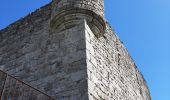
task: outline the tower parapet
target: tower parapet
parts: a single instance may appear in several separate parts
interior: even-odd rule
[[[98,37],[102,36],[104,34],[105,26],[106,28],[104,17],[104,0],[53,0],[52,5],[53,8],[51,24],[51,28],[56,30],[61,31],[67,28],[70,28],[74,26],[79,24],[81,21],[85,19],[90,27],[94,34]]]

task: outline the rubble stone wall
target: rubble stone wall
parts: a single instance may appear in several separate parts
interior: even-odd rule
[[[134,62],[130,56],[129,55],[126,49],[123,45],[119,39],[112,30],[108,23],[106,32],[103,37],[100,38],[96,38],[95,36],[88,26],[86,24],[86,47],[87,63],[88,83],[88,88],[89,100],[151,100],[149,91],[142,75],[138,70]]]
[[[55,4],[52,6],[55,6],[55,9],[54,9],[56,13],[64,10],[68,10],[74,8],[80,8],[90,10],[96,13],[101,16],[104,16],[104,0],[53,0],[53,4]]]
[[[34,87],[52,96],[57,98],[57,100],[87,100],[88,96],[87,95],[87,81],[86,58],[84,28],[84,24],[79,25],[69,29],[59,32],[51,31],[49,24],[50,20],[51,8],[50,4],[44,8],[39,10],[34,13],[15,23],[11,25],[7,28],[0,31],[0,69]]]
[[[106,26],[106,30],[102,30],[106,32],[98,37],[97,38],[94,32],[91,28],[87,20],[85,20],[77,25],[77,24],[73,27],[64,28],[64,30],[59,31],[51,29],[50,25],[51,21],[52,7],[51,3],[33,13],[2,30],[0,30],[0,69],[15,77],[48,94],[54,97],[58,100],[151,100],[148,88],[144,79],[142,75],[138,70],[134,62],[130,56],[128,52],[122,43],[112,30],[108,23]],[[94,1],[96,0],[89,0]]]

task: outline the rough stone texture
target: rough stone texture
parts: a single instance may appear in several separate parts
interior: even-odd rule
[[[86,62],[85,45],[84,24],[65,30],[59,33],[51,32],[49,28],[50,14],[50,5],[42,9],[19,21],[5,29],[0,32],[0,59],[1,57],[0,64],[0,68],[10,74],[43,91],[55,97],[60,100],[87,100],[87,84],[86,76],[87,78],[86,69]]]
[[[104,31],[106,27],[104,17],[104,1],[102,0],[53,0],[52,7],[53,9],[51,18],[52,20],[50,25],[53,30],[58,31],[58,32],[66,29],[69,28],[73,27],[79,24],[80,24],[81,20],[87,19],[85,20],[87,21],[89,26],[93,32],[97,37],[101,37],[104,33]]]
[[[54,9],[56,13],[57,13],[64,10],[69,10],[71,8],[80,8],[84,9],[91,10],[101,16],[104,17],[104,0],[53,0],[55,9]]]
[[[0,69],[0,100],[56,100],[56,99],[48,95],[47,94],[40,91],[21,81],[15,78],[4,72],[3,73]]]
[[[104,37],[98,38],[100,39],[96,38],[88,26],[87,24],[86,27],[86,52],[87,58],[86,56],[87,62],[88,83],[88,89],[89,99],[92,100],[151,100],[148,88],[141,74],[136,67],[133,61],[129,55],[126,49],[118,38],[112,31],[110,27],[108,25],[107,27],[106,34],[105,32]]]
[[[46,6],[42,8],[22,19],[18,21],[6,28],[0,31],[0,69],[18,78],[40,90],[54,97],[58,100],[151,100],[150,94],[144,79],[142,75],[138,70],[134,62],[129,55],[126,49],[107,23],[106,30],[102,30],[106,33],[100,36],[101,37],[96,36],[95,30],[91,27],[91,23],[95,24],[99,22],[93,22],[89,23],[89,20],[83,16],[79,20],[79,22],[71,27],[65,27],[61,29],[55,29],[50,25],[54,21],[59,21],[54,14],[54,4],[56,1],[54,0],[53,3]],[[94,0],[77,0],[77,3],[84,2],[87,4],[96,1]],[[62,2],[67,2],[76,1],[76,0],[62,0]],[[98,0],[95,2],[103,2],[103,0]],[[82,14],[78,14],[79,17]],[[103,9],[102,7],[98,9]]]

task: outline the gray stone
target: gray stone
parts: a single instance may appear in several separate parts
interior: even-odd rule
[[[149,90],[145,81],[126,49],[118,37],[112,30],[109,24],[105,24],[104,11],[104,0],[53,0],[53,2],[40,9],[0,31],[0,69],[20,79],[38,89],[54,97],[58,100],[151,100]]]

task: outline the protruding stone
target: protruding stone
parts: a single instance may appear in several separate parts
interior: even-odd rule
[[[85,19],[87,22],[89,26],[95,35],[96,37],[100,37],[104,34],[106,27],[104,17],[104,5],[103,0],[53,0],[53,7],[52,5],[53,10],[52,15],[52,19],[50,25],[52,29],[52,30],[59,31],[73,27],[76,25],[80,24],[81,21]]]

